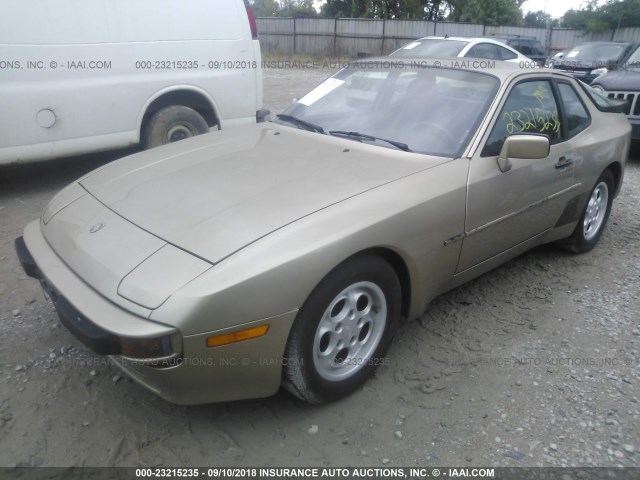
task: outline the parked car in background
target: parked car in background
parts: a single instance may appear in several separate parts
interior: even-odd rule
[[[610,71],[618,68],[633,49],[634,44],[623,42],[590,42],[574,47],[559,60],[553,62],[552,68],[568,73],[588,84],[600,76]]]
[[[523,55],[516,50],[496,40],[484,38],[442,37],[431,36],[418,39],[406,45],[391,53],[390,56],[411,57],[458,57],[477,58],[506,61],[514,63],[527,62],[531,62],[531,59]]]
[[[535,61],[540,66],[544,66],[547,56],[544,46],[536,37],[507,34],[495,34],[487,37],[501,42],[516,50],[527,57]]]
[[[598,91],[603,95],[609,98],[623,99],[627,101],[625,112],[632,126],[632,139],[635,141],[640,141],[640,46],[637,46],[625,60],[621,68],[598,77],[592,84],[593,88]]]
[[[125,147],[141,143],[146,147],[153,147],[217,129],[255,122],[262,105],[261,52],[253,12],[240,0],[138,0],[131,2],[124,0],[56,0],[26,0],[6,3],[0,15],[0,107],[4,120],[0,137],[0,164],[18,163]]]
[[[565,56],[565,55],[571,51],[571,49],[567,49],[559,51],[552,56],[546,60],[545,65],[546,67],[551,68],[552,67],[554,62],[558,62],[562,60]]]
[[[501,60],[485,70],[454,58],[439,59],[383,57],[350,64],[315,88],[273,121],[206,134],[127,157],[100,168],[66,187],[48,204],[41,218],[28,224],[15,245],[26,274],[38,278],[59,312],[62,323],[81,341],[97,353],[108,355],[129,375],[155,393],[175,403],[192,404],[270,396],[282,386],[312,404],[331,401],[357,391],[378,366],[387,364],[386,352],[402,318],[417,319],[433,298],[540,244],[558,241],[573,253],[592,250],[605,229],[614,196],[621,190],[631,129],[616,100],[596,99],[573,77],[547,69],[526,69]]]

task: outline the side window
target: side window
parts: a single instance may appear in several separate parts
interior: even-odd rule
[[[525,40],[521,40],[521,43],[519,51],[523,54],[525,55],[529,55],[533,54],[533,50],[529,41]]]
[[[590,117],[588,112],[576,92],[570,84],[564,83],[559,83],[558,86],[560,96],[566,116],[566,126],[568,138],[570,138],[576,135],[586,128],[590,123]]]
[[[537,40],[533,40],[535,41],[532,41],[532,53],[539,56],[545,56],[545,53],[543,45]]]
[[[497,46],[495,46],[499,52],[502,60],[509,60],[517,58],[517,54],[503,47]]]
[[[467,54],[465,55],[466,57],[477,58],[491,59],[500,60],[501,58],[497,50],[493,44],[485,43],[480,43],[471,48]]]
[[[544,134],[548,136],[552,144],[561,141],[561,126],[557,106],[549,80],[537,80],[535,81],[526,81],[518,84],[511,90],[482,152],[482,156],[489,156],[498,155],[506,138],[512,134],[527,133],[535,133]]]

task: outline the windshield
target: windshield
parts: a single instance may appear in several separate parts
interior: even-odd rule
[[[600,65],[605,66],[608,61],[613,61],[618,60],[623,53],[626,47],[626,44],[600,43],[602,44],[595,43],[593,44],[585,44],[575,47],[563,57],[564,60],[571,61],[575,61],[585,63],[590,63],[593,65]]]
[[[392,53],[391,56],[400,56],[407,57],[411,56],[440,57],[456,57],[462,50],[466,46],[468,42],[456,40],[434,39],[421,39],[413,42]]]
[[[632,54],[628,59],[626,63],[628,68],[633,70],[636,71],[640,71],[640,47],[638,47]]]
[[[459,156],[464,149],[486,112],[496,93],[499,83],[496,77],[483,73],[445,68],[409,68],[409,63],[402,68],[384,68],[380,62],[356,62],[325,81],[285,111],[276,121],[290,126],[373,144],[383,147],[448,157]]]

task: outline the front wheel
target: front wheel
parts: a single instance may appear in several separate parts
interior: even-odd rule
[[[322,403],[334,400],[349,394],[362,385],[378,365],[385,364],[384,355],[397,328],[401,307],[401,288],[397,275],[389,263],[378,257],[364,256],[355,258],[341,265],[325,277],[311,294],[299,312],[287,342],[283,374],[283,386],[297,397],[310,403]]]
[[[204,118],[196,111],[188,107],[177,105],[173,105],[161,109],[154,113],[144,128],[143,137],[143,143],[145,148],[151,148],[189,138],[209,131],[209,127]]]
[[[566,239],[560,242],[561,246],[576,253],[583,253],[592,249],[598,242],[605,228],[610,212],[613,198],[614,186],[614,181],[613,176],[609,170],[605,170],[598,179],[590,194],[579,221],[572,235]]]

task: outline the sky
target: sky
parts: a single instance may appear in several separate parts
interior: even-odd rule
[[[567,10],[572,9],[579,10],[584,0],[526,0],[521,7],[524,14],[530,11],[545,11],[555,18],[561,17]]]

